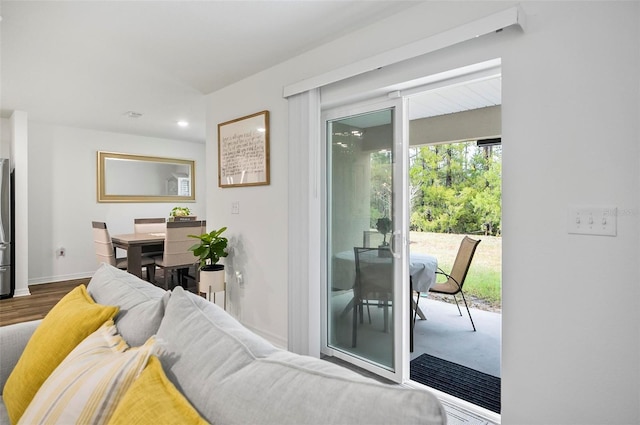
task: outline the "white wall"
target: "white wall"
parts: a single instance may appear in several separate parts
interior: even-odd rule
[[[9,119],[5,118],[0,118],[0,158],[11,158],[11,123]]]
[[[501,56],[503,73],[503,290],[502,421],[506,424],[640,424],[640,172],[639,120],[640,114],[640,15],[639,2],[525,2],[529,26],[524,34],[511,30],[477,39],[397,66],[396,75],[405,73],[408,79]],[[216,226],[229,225],[235,244],[234,267],[243,272],[247,283],[240,289],[231,282],[231,309],[245,324],[281,343],[287,338],[287,191],[287,108],[280,92],[283,86],[365,57],[486,15],[506,7],[506,2],[428,2],[401,14],[208,96],[207,174],[211,181],[216,174],[216,123],[266,109],[271,110],[271,186],[222,190],[211,184],[208,189],[207,220]],[[619,208],[617,237],[567,235],[566,216],[569,204],[612,204]],[[371,89],[385,68],[358,82]],[[240,215],[231,215],[231,201],[240,201]]]
[[[227,226],[225,234],[230,240],[232,253],[221,262],[225,264],[229,302],[226,308],[248,327],[282,347],[286,347],[287,323],[287,166],[287,103],[282,97],[282,84],[274,82],[272,73],[266,72],[239,84],[228,87],[209,97],[207,104],[207,181],[212,182],[207,188],[207,224],[209,229]],[[254,113],[263,110],[270,110],[270,185],[219,189],[217,177],[217,124]],[[231,214],[231,202],[239,202],[239,214]],[[241,286],[236,282],[235,272],[241,273],[244,282]]]
[[[137,217],[168,217],[171,209],[176,205],[187,206],[199,217],[205,218],[205,148],[203,144],[114,133],[59,126],[29,121],[29,284],[41,283],[90,276],[97,268],[94,252],[91,225],[92,220],[105,221],[111,234],[133,232],[133,219]],[[196,203],[97,203],[96,187],[97,150],[196,160]],[[57,257],[54,252],[61,247],[67,248],[65,257]]]

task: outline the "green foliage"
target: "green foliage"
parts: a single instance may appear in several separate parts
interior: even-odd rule
[[[170,215],[171,217],[182,216],[188,216],[192,213],[188,207],[182,207],[176,206],[171,210]]]
[[[371,155],[371,204],[370,227],[375,228],[378,219],[391,216],[392,171],[392,157],[390,152],[386,151],[376,152]]]
[[[483,300],[498,308],[501,306],[501,271],[487,267],[483,267],[473,264],[472,269],[466,277],[463,289],[465,294],[468,298],[475,297]],[[450,270],[452,265],[444,264],[441,267],[446,270]]]
[[[419,147],[412,150],[411,165],[409,172],[410,183],[412,188],[412,212],[410,220],[411,230],[445,233],[486,234],[496,235],[501,233],[501,146],[477,147],[474,142],[459,143]]]
[[[376,227],[377,231],[383,235],[383,245],[387,245],[386,239],[386,235],[392,230],[392,223],[390,219],[386,217],[383,217],[378,219],[376,223]]]
[[[222,227],[221,229],[212,231],[201,235],[187,235],[190,237],[195,238],[201,241],[188,249],[193,252],[195,256],[199,258],[200,267],[216,264],[222,257],[226,257],[228,254],[226,250],[228,243],[228,239],[220,236],[228,227]]]

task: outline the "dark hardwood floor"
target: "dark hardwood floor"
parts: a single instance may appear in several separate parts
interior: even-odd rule
[[[31,296],[17,297],[8,299],[0,300],[0,326],[2,326],[39,319],[42,319],[59,300],[78,285],[83,284],[88,285],[90,278],[86,278],[28,286]],[[185,289],[195,293],[197,292],[197,285],[193,279],[187,279],[187,284]],[[156,272],[156,282],[163,282],[164,276],[162,269]]]
[[[0,300],[0,326],[33,320],[42,319],[61,298],[77,286],[84,283],[86,285],[91,279],[87,278],[51,283],[34,285],[30,285],[29,289],[32,295],[23,297],[16,297],[8,299]]]

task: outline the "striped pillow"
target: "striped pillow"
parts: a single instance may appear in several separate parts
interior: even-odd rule
[[[84,285],[79,285],[62,298],[51,310],[37,328],[30,339],[8,379],[2,392],[2,398],[12,424],[16,423],[22,415],[43,383],[77,345],[95,331],[109,319],[114,317],[119,310],[118,306],[109,306],[97,304],[88,293]]]
[[[108,320],[104,325],[81,342],[62,362],[47,379],[35,395],[18,424],[33,424],[37,423],[60,424],[82,423],[103,424],[109,420],[117,404],[134,380],[144,368],[149,358],[157,349],[155,337],[151,337],[144,345],[131,349],[117,332],[113,320]]]

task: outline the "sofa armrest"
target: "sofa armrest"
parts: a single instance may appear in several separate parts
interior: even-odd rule
[[[42,320],[36,320],[0,327],[0,394],[3,391],[6,381],[13,370],[31,336]]]

